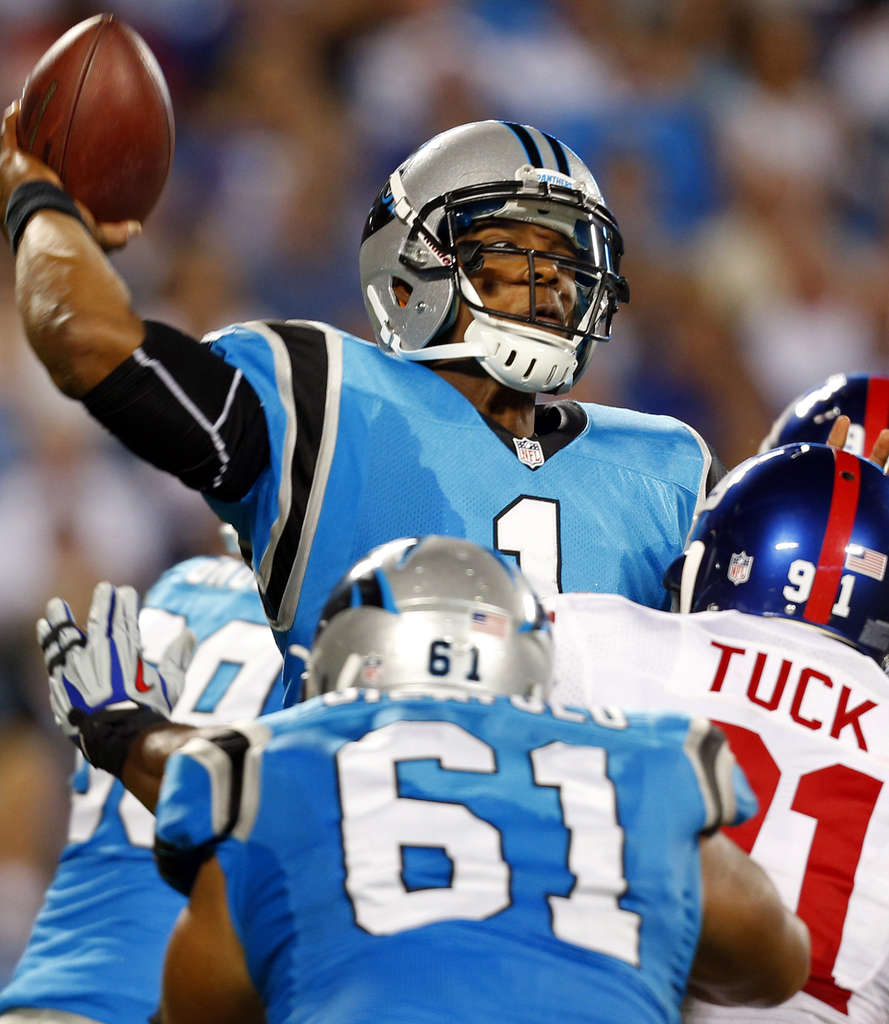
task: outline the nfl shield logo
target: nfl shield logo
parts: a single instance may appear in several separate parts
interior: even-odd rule
[[[381,656],[374,654],[368,654],[364,659],[360,674],[361,683],[367,685],[373,685],[379,683],[383,674],[383,662]]]
[[[544,457],[540,443],[534,439],[513,437],[513,440],[519,460],[528,467],[535,468],[544,464]]]
[[[728,578],[734,585],[738,585],[747,582],[750,576],[754,558],[743,551],[740,553],[733,553],[730,559],[727,574]]]

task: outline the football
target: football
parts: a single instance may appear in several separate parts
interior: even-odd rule
[[[25,82],[17,128],[19,146],[50,166],[59,176],[68,192],[83,203],[99,222],[143,220],[157,202],[169,173],[174,149],[174,121],[168,88],[157,60],[141,36],[113,14],[103,13],[80,22],[58,39],[39,60]]]

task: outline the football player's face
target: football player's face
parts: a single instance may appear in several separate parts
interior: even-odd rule
[[[480,266],[466,271],[483,304],[491,310],[522,315],[532,315],[538,324],[545,327],[548,322],[565,328],[571,324],[577,297],[573,271],[546,257],[546,252],[574,259],[577,255],[568,239],[562,234],[552,229],[525,222],[505,219],[495,219],[477,224],[459,238],[460,242],[480,242],[488,251],[482,252]],[[533,269],[535,286],[534,309],[530,309],[531,295],[529,284],[531,271],[526,254],[510,252],[511,249],[535,250]],[[495,252],[499,246],[504,249],[502,254]]]

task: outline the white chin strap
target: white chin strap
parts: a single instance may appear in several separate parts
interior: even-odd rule
[[[401,349],[400,339],[396,339],[392,347],[393,354],[407,361],[429,361],[441,359],[476,358],[489,375],[504,385],[514,390],[532,393],[551,390],[571,382],[577,363],[574,353],[553,343],[554,335],[542,330],[511,323],[507,326],[484,314],[473,310],[473,320],[465,330],[464,341],[432,346],[412,351]]]
[[[577,363],[575,344],[543,328],[502,320],[470,307],[473,319],[465,331],[463,341],[425,347],[419,350],[409,351],[403,349],[397,336],[393,338],[392,351],[399,358],[409,361],[428,361],[442,359],[475,358],[490,376],[505,386],[517,391],[532,393],[569,389]],[[480,299],[472,286],[460,271],[463,287],[480,306]]]

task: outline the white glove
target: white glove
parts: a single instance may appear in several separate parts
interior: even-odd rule
[[[195,646],[195,635],[185,628],[167,647],[156,668],[142,659],[140,634],[138,626],[138,598],[133,587],[114,588],[109,582],[100,582],[94,591],[85,634],[78,627],[68,606],[61,598],[54,597],[47,604],[45,616],[37,622],[37,635],[50,678],[50,701],[56,723],[69,738],[79,743],[81,729],[69,719],[74,709],[87,715],[111,707],[125,709],[140,705],[167,716],[184,689],[186,670]]]

